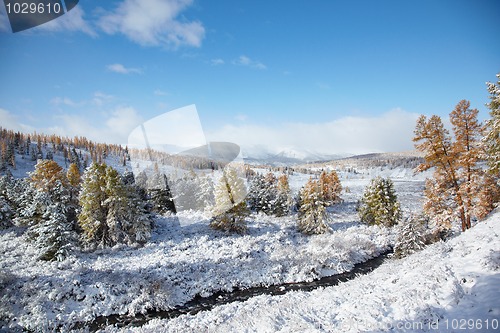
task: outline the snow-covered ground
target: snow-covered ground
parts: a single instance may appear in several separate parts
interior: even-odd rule
[[[193,223],[179,223],[176,217],[158,218],[151,240],[143,247],[137,248],[121,246],[89,253],[77,253],[62,262],[44,262],[37,260],[37,251],[22,235],[22,229],[9,229],[0,231],[0,288],[0,326],[10,330],[22,328],[45,331],[61,325],[64,331],[75,322],[90,321],[97,316],[115,314],[135,314],[151,309],[168,309],[185,303],[198,295],[207,296],[217,291],[222,290],[309,280],[350,270],[354,264],[365,261],[385,251],[394,244],[395,232],[391,229],[361,224],[355,211],[355,201],[361,196],[362,184],[359,180],[353,191],[346,194],[344,203],[330,209],[332,233],[314,236],[303,235],[296,230],[296,215],[280,218],[263,215],[252,215],[248,220],[249,232],[244,235],[227,234],[211,230],[206,216],[197,212],[182,212],[180,217]],[[407,188],[406,192],[414,194],[410,197],[402,197],[402,201],[408,203],[421,199],[421,189]],[[401,186],[402,192],[408,186],[414,186],[413,181]],[[298,179],[306,181],[308,177],[297,175]]]
[[[318,289],[311,292],[292,292],[279,296],[261,295],[244,302],[237,302],[217,307],[212,310],[192,315],[184,315],[171,320],[153,320],[141,328],[116,329],[108,326],[106,332],[306,332],[475,332],[498,332],[500,328],[500,212],[497,211],[485,221],[450,241],[433,244],[422,251],[404,259],[388,261],[373,272],[337,286]]]
[[[158,217],[151,240],[142,247],[119,246],[90,253],[77,252],[63,262],[44,262],[37,260],[38,251],[22,235],[23,229],[11,228],[0,233],[0,332],[30,330],[46,332],[56,328],[67,332],[75,322],[91,321],[98,316],[141,313],[149,309],[167,309],[184,304],[198,295],[207,296],[217,291],[309,280],[350,270],[356,264],[378,255],[394,244],[395,230],[361,224],[355,210],[356,203],[371,178],[377,176],[392,176],[402,208],[407,212],[420,210],[422,205],[424,178],[412,174],[411,170],[378,168],[368,173],[339,173],[344,188],[342,204],[329,208],[331,233],[314,236],[301,235],[296,229],[296,215],[280,218],[252,214],[247,220],[249,229],[246,235],[226,234],[209,229],[208,217],[201,212],[183,211],[176,217]],[[500,244],[495,230],[499,230],[500,212],[450,242],[436,244],[407,259],[390,261],[371,274],[340,285],[311,292],[291,292],[282,296],[258,296],[247,301],[229,304],[192,316],[183,316],[169,321],[155,320],[136,330],[141,332],[160,331],[184,332],[213,331],[325,331],[376,332],[392,325],[395,331],[405,331],[397,325],[427,325],[428,331],[443,332],[462,324],[452,320],[477,319],[474,325],[492,326],[500,315],[498,303],[499,291]],[[289,179],[294,195],[311,176],[295,172]],[[420,331],[419,327],[412,326],[406,331]],[[438,330],[433,330],[438,319],[440,325]],[[28,163],[19,169],[29,169]]]

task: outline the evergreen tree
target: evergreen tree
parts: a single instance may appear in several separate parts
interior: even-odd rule
[[[426,221],[425,216],[411,216],[406,219],[403,223],[399,231],[396,241],[395,245],[394,250],[395,255],[400,258],[405,257],[424,248],[425,247],[424,236],[424,228]]]
[[[82,188],[80,194],[80,201],[81,211],[78,217],[79,224],[83,231],[86,242],[91,245],[103,246],[111,246],[117,243],[123,243],[144,242],[149,236],[151,225],[149,218],[144,210],[144,205],[140,203],[134,192],[124,184],[120,176],[116,170],[106,164],[93,163],[83,175]]]
[[[2,195],[0,193],[0,229],[8,228],[8,227],[12,226],[12,218],[14,214],[14,213],[9,203],[6,198]]]
[[[498,178],[500,171],[500,72],[496,75],[498,80],[496,83],[487,82],[487,88],[490,95],[490,102],[486,105],[490,110],[491,119],[486,122],[486,132],[483,140],[486,152],[486,156],[488,163],[490,172]]]
[[[0,198],[3,198],[4,205],[2,205],[3,211],[4,226],[9,226],[10,223],[20,226],[26,224],[25,221],[19,218],[20,214],[23,212],[25,207],[33,203],[34,189],[23,179],[15,179],[10,175],[7,175],[0,177]]]
[[[31,226],[35,225],[39,223],[44,219],[44,215],[47,209],[52,203],[51,196],[50,198],[49,192],[45,192],[41,190],[37,190],[32,186],[26,186],[25,190],[20,196],[18,202],[18,206],[17,215],[14,220],[16,225],[21,226]]]
[[[70,197],[67,189],[58,181],[51,192],[51,198],[41,218],[37,224],[32,225],[29,229],[27,234],[29,239],[39,248],[40,252],[39,259],[49,261],[56,260],[60,261],[67,257],[74,248],[76,244],[76,234],[74,231],[74,226],[73,221],[68,220],[68,213]],[[39,189],[38,192],[46,194]]]
[[[153,206],[153,211],[162,214],[169,212],[176,214],[177,212],[167,176],[158,172],[154,172],[152,177],[147,180],[147,192],[152,202]]]
[[[245,218],[249,213],[245,200],[246,194],[246,190],[244,182],[238,175],[235,169],[230,166],[226,166],[220,179],[215,188],[215,204],[213,212],[214,216],[210,224],[211,227],[215,229],[226,231],[242,233],[246,231],[246,227]]]
[[[264,176],[264,186],[262,196],[262,201],[263,205],[262,210],[265,214],[270,215],[275,213],[275,206],[278,193],[277,188],[277,178],[271,171]]]
[[[266,188],[266,183],[263,175],[256,173],[251,177],[250,182],[249,189],[247,197],[247,201],[250,209],[256,212],[264,211],[264,209],[266,206],[266,194],[265,196]]]
[[[208,212],[212,210],[215,203],[214,190],[214,186],[213,182],[211,178],[207,176],[200,177],[200,191],[197,197],[199,204],[203,210]]]
[[[290,188],[288,180],[288,176],[286,174],[282,174],[282,175],[278,177],[277,184],[276,189],[277,187],[277,195],[275,200],[273,204],[273,213],[277,216],[284,216],[288,215],[290,211],[290,207],[292,206],[292,200]]]
[[[361,221],[373,225],[378,225],[391,226],[397,224],[401,216],[400,204],[399,203],[396,196],[393,183],[389,178],[385,179],[386,178],[377,177],[371,181],[370,185],[366,187],[362,198],[357,208]]]
[[[305,234],[320,234],[329,231],[330,229],[327,223],[327,219],[326,204],[323,199],[323,195],[321,185],[319,182],[312,179],[309,180],[302,189],[300,195],[301,200],[300,203],[300,207],[298,217],[298,227],[299,231]]]

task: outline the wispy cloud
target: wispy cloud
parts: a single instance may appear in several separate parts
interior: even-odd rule
[[[224,60],[220,58],[215,58],[217,59],[213,59],[212,58],[211,63],[213,66],[221,65],[225,64],[225,61]]]
[[[262,63],[258,61],[253,60],[248,57],[244,55],[242,55],[233,61],[233,64],[237,65],[250,67],[253,68],[262,70],[267,69],[267,66]]]
[[[72,107],[76,107],[81,105],[83,103],[78,103],[74,101],[69,98],[65,97],[53,97],[55,98],[51,99],[50,103],[56,106],[59,106],[63,105]]]
[[[142,70],[138,68],[129,68],[124,66],[124,65],[117,63],[113,64],[111,64],[106,66],[106,68],[110,71],[117,73],[124,74],[130,74],[134,73],[137,74],[141,74],[142,72]]]
[[[65,114],[56,116],[57,125],[41,131],[49,133],[53,133],[65,136],[84,136],[97,142],[101,142],[121,144],[126,144],[130,131],[143,122],[142,118],[134,108],[130,106],[121,106],[114,109],[98,122],[91,120],[87,117],[79,115]]]
[[[179,14],[192,4],[192,0],[125,0],[119,4],[115,10],[109,13],[104,14],[99,20],[98,25],[106,34],[115,34],[120,33],[136,43],[146,46],[164,46],[173,48],[177,48],[184,45],[189,46],[200,47],[205,34],[205,30],[201,22],[197,21],[188,21],[178,18]]]
[[[112,100],[113,100],[114,96],[103,93],[99,91],[98,91],[96,92],[95,92],[91,101],[93,105],[98,106],[102,106]]]
[[[2,128],[17,131],[26,132],[28,133],[34,131],[34,127],[21,123],[19,117],[13,114],[7,110],[2,108],[0,108],[0,123]]]
[[[159,96],[164,96],[168,95],[168,93],[159,89],[157,89],[154,91],[154,95]]]
[[[410,113],[400,109],[395,109],[375,117],[344,117],[323,123],[287,123],[273,126],[263,125],[239,124],[226,125],[217,130],[207,133],[207,138],[211,141],[229,141],[240,145],[244,149],[251,149],[255,146],[264,146],[277,153],[287,147],[328,154],[339,153],[350,153],[357,154],[373,152],[403,151],[413,149],[412,136],[418,114]]]
[[[97,36],[96,32],[91,26],[84,18],[85,14],[81,6],[76,6],[71,10],[58,18],[36,27],[35,29],[46,31],[79,31],[84,33],[93,37]]]

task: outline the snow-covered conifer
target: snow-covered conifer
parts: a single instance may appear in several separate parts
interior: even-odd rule
[[[395,245],[394,250],[395,255],[400,258],[407,256],[424,248],[425,247],[424,226],[425,228],[426,219],[424,215],[417,216],[413,216],[413,215],[406,218],[399,230],[396,241]]]
[[[168,212],[177,213],[173,197],[172,192],[169,185],[169,181],[165,175],[159,172],[155,172],[148,178],[146,187],[148,195],[151,199],[154,211],[160,214],[164,214]]]
[[[212,180],[209,176],[204,176],[199,178],[199,185],[200,191],[197,197],[199,204],[204,211],[211,211],[215,205],[214,188],[214,184]]]
[[[486,132],[483,141],[485,147],[488,164],[491,173],[498,176],[500,173],[500,72],[496,75],[498,80],[496,83],[487,82],[487,88],[490,95],[490,102],[486,105],[490,110],[490,114],[491,118],[486,122]]]
[[[149,218],[144,210],[144,206],[139,202],[139,198],[133,193],[133,189],[124,184],[120,176],[116,170],[105,164],[93,163],[86,171],[83,176],[82,187],[80,194],[81,213],[78,217],[78,222],[84,233],[85,240],[89,245],[106,246],[111,246],[117,243],[123,243],[144,242],[149,236],[151,226]]]
[[[238,174],[234,168],[230,166],[227,166],[223,171],[223,175],[215,187],[215,205],[213,211],[214,216],[210,224],[212,228],[220,230],[242,233],[246,231],[246,227],[245,218],[249,212],[245,202],[246,192],[244,181],[238,175]]]
[[[6,198],[2,195],[0,193],[0,229],[3,229],[12,226],[12,218],[14,214],[14,213],[9,203]]]
[[[391,226],[397,224],[401,216],[400,205],[395,192],[393,182],[388,178],[377,177],[371,181],[370,185],[367,186],[363,194],[363,196],[358,206],[358,211],[361,221],[373,225],[378,225]]]
[[[262,202],[263,204],[262,211],[268,215],[275,214],[275,206],[278,193],[277,188],[277,178],[271,171],[264,176],[264,187],[262,195]]]
[[[266,204],[265,197],[266,187],[266,183],[263,175],[256,173],[251,177],[247,198],[247,201],[250,209],[256,212],[263,211]]]
[[[286,174],[283,174],[278,177],[276,188],[277,190],[277,195],[275,200],[273,204],[273,213],[277,216],[285,216],[289,214],[292,204],[292,200],[288,177]]]
[[[76,244],[76,234],[74,230],[74,222],[68,219],[68,215],[70,196],[69,191],[63,186],[61,182],[57,182],[54,187],[51,193],[51,199],[41,219],[35,224],[30,227],[27,234],[29,239],[33,242],[40,252],[39,258],[47,261],[58,260],[62,260],[67,257],[69,253],[73,250]],[[46,194],[39,189],[38,192]]]
[[[326,203],[323,200],[323,196],[321,186],[317,180],[310,179],[301,190],[300,197],[300,206],[298,218],[298,228],[302,233],[309,234],[319,234],[324,233],[330,230],[327,221]]]

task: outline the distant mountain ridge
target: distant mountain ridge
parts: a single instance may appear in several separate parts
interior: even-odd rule
[[[250,149],[242,149],[242,153],[244,161],[249,164],[264,164],[273,166],[292,165],[310,163],[331,161],[353,156],[354,155],[348,153],[334,154],[325,154],[304,150],[289,148],[276,152],[274,152],[264,147],[254,147]]]

